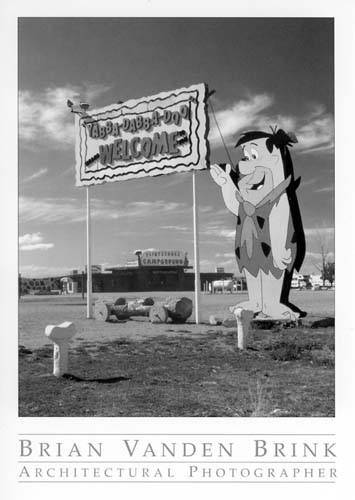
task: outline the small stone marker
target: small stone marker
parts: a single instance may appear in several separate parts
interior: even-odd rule
[[[71,322],[64,322],[59,325],[47,325],[45,329],[45,335],[52,341],[54,345],[53,360],[53,373],[56,377],[60,377],[67,372],[68,366],[68,350],[69,342],[76,332],[75,325]]]
[[[237,321],[238,348],[242,350],[247,348],[248,340],[249,333],[250,323],[254,316],[254,312],[249,310],[240,308],[237,308],[233,311]]]
[[[209,318],[209,324],[213,326],[222,325],[223,321],[222,319],[217,317],[213,315],[210,315]]]

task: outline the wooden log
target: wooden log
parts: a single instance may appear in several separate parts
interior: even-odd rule
[[[159,304],[155,304],[157,305],[153,305],[150,309],[149,315],[149,319],[152,324],[159,324],[166,323],[168,320],[168,312],[163,305]]]
[[[124,304],[118,305],[115,304],[111,306],[111,314],[115,316],[119,319],[124,319],[129,317],[128,312],[128,304]]]
[[[183,323],[191,316],[193,308],[192,300],[183,296],[182,298],[168,298],[165,303],[162,304],[167,311],[169,316],[174,322]]]
[[[119,297],[119,299],[118,297],[114,303],[114,305],[122,305],[126,304],[126,298],[124,297]]]
[[[144,305],[142,301],[130,301],[125,304],[121,305],[112,305],[110,309],[111,314],[115,315],[119,319],[123,319],[128,318],[134,316],[149,316],[149,311],[152,306],[148,305]]]
[[[94,316],[96,320],[103,321],[108,321],[110,317],[111,313],[111,306],[110,304],[103,301],[96,301],[94,308]]]
[[[148,297],[143,300],[143,305],[147,305],[148,307],[148,305],[153,306],[155,303],[154,299],[150,297]]]
[[[110,316],[114,315],[119,319],[126,319],[135,316],[149,316],[151,323],[166,323],[169,317],[174,322],[179,323],[183,323],[192,315],[193,305],[191,299],[185,297],[179,298],[168,298],[165,302],[156,304],[152,298],[138,299],[130,301],[126,301],[126,299],[121,297],[114,302],[112,301],[100,300],[96,302],[94,310],[95,318],[101,321],[109,321]]]
[[[154,305],[154,299],[150,297],[144,298],[139,298],[134,300],[128,301],[127,300],[125,297],[119,297],[114,301],[114,305],[124,305],[129,302],[134,303],[132,302],[140,303],[144,305]],[[113,302],[109,300],[108,300],[107,302]]]

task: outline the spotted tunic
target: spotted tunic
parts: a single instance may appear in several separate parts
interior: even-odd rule
[[[261,201],[255,206],[243,199],[238,191],[236,196],[240,204],[237,219],[235,245],[235,253],[240,273],[245,269],[252,275],[256,277],[260,269],[267,273],[271,272],[276,278],[281,278],[283,271],[274,265],[271,245],[269,219],[271,210],[285,191],[290,182],[290,178],[287,178]],[[291,261],[286,268],[292,270],[296,256],[297,246],[296,237],[291,215],[289,218],[286,241],[286,248],[291,250]]]

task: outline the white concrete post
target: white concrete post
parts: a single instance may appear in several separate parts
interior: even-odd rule
[[[60,377],[68,371],[68,349],[69,343],[71,339],[76,333],[76,329],[74,324],[70,322],[64,322],[59,325],[47,325],[45,329],[45,335],[52,341],[54,345],[53,360],[53,373],[56,377]]]
[[[248,342],[250,323],[254,316],[254,312],[252,311],[240,308],[237,308],[233,311],[237,321],[237,324],[238,348],[242,350],[247,348]]]

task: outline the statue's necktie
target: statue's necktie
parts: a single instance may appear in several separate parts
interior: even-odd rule
[[[258,235],[254,217],[256,210],[268,204],[271,206],[276,202],[285,191],[291,182],[291,176],[283,181],[269,193],[256,205],[244,200],[239,191],[236,191],[235,195],[239,203],[242,204],[245,214],[245,218],[242,225],[240,246],[241,248],[245,242],[248,259],[251,258],[253,251],[254,238],[257,239]]]

